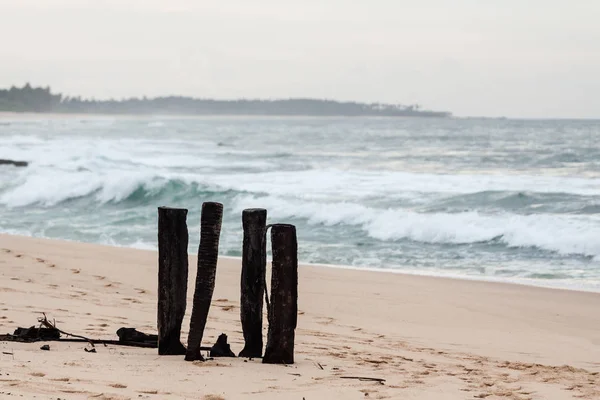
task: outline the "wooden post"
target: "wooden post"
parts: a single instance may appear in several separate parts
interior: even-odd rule
[[[297,298],[298,276],[297,241],[295,226],[284,224],[273,224],[271,230],[271,235],[273,259],[272,264],[271,295],[270,304],[268,312],[268,329],[267,344],[262,363],[279,364],[294,364],[294,348],[295,330],[297,323]]]
[[[222,222],[223,206],[221,203],[211,202],[205,202],[202,206],[200,241],[198,253],[197,273],[188,341],[187,351],[185,355],[185,361],[203,360],[200,349],[204,331],[214,290],[218,253],[219,241]]]
[[[249,357],[258,358],[262,356],[263,344],[262,332],[263,310],[263,299],[265,288],[266,260],[266,229],[267,209],[247,209],[242,211],[243,239],[241,283],[241,306],[240,315],[245,344],[243,350],[239,353],[239,357]]]
[[[186,308],[186,303],[188,276],[188,233],[186,219],[188,210],[164,207],[158,207],[158,256],[159,260],[158,281],[158,316],[157,320],[158,334],[158,349],[159,355],[184,355],[186,350],[180,339],[181,327]]]

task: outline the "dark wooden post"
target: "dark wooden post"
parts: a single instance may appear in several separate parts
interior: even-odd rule
[[[160,355],[180,355],[185,354],[186,350],[180,339],[181,327],[186,308],[186,303],[188,276],[188,233],[186,221],[188,209],[158,207],[158,256],[159,260],[158,281],[158,351]]]
[[[297,323],[297,303],[298,269],[296,228],[292,225],[282,224],[273,224],[271,230],[272,252],[273,253],[270,306],[268,312],[268,332],[266,348],[262,363],[279,364],[294,364],[294,348],[295,330]]]
[[[188,341],[188,347],[185,356],[185,361],[203,360],[200,349],[204,331],[214,290],[218,253],[219,241],[222,222],[223,206],[221,203],[211,202],[205,202],[202,206],[200,240],[198,255],[197,273]]]
[[[262,356],[263,344],[262,331],[263,309],[263,299],[265,288],[266,260],[266,229],[267,209],[247,209],[242,211],[243,239],[241,285],[241,306],[240,315],[245,344],[243,350],[239,353],[239,357],[253,357],[258,358]]]

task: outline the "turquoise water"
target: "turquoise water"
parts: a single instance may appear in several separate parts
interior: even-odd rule
[[[269,222],[289,222],[298,226],[301,261],[490,280],[498,280],[600,291],[600,121],[537,121],[465,119],[306,118],[157,118],[72,117],[29,120],[0,120],[0,157],[32,162],[26,169],[0,165],[0,228],[3,232],[143,248],[156,248],[156,207],[163,205],[189,208],[190,252],[196,252],[199,233],[199,211],[203,200],[224,202],[225,212],[220,251],[226,256],[241,255],[241,210],[250,207],[263,207],[269,210]]]

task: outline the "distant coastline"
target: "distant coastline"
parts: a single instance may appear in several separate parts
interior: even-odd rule
[[[346,116],[419,117],[447,118],[452,116],[451,112],[424,110],[418,105],[398,105],[378,103],[341,102],[338,101],[303,98],[268,100],[243,99],[235,100],[221,100],[174,96],[150,98],[132,98],[121,100],[106,100],[84,99],[79,96],[73,97],[53,93],[49,87],[34,87],[27,84],[20,88],[14,86],[8,89],[0,89],[0,112],[21,113],[36,113],[102,115],[154,115],[207,116]]]

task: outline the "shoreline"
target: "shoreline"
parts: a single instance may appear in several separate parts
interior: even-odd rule
[[[0,366],[13,396],[80,399],[98,398],[111,399],[145,398],[214,400],[304,398],[312,400],[381,398],[464,400],[470,398],[533,400],[549,399],[594,399],[600,397],[600,294],[514,285],[302,265],[299,269],[298,312],[293,366],[264,365],[255,360],[217,358],[203,363],[187,363],[180,357],[158,357],[155,349],[98,347],[95,354],[84,353],[84,344],[50,342],[51,351],[40,352],[40,343],[0,343],[12,356],[0,356]],[[30,326],[44,311],[65,331],[101,339],[115,338],[115,331],[123,326],[156,333],[157,264],[156,251],[0,234],[0,333],[11,332],[18,326]],[[226,333],[235,354],[244,346],[240,320],[240,282],[241,262],[220,256],[213,298],[203,343],[210,346],[221,333]],[[196,256],[190,254],[186,314],[181,339],[185,342],[195,287]],[[362,376],[385,379],[385,384],[340,378]],[[263,315],[263,341],[266,337],[267,323]]]
[[[600,294],[600,288],[596,289],[581,287],[574,287],[566,285],[553,285],[540,279],[529,282],[521,282],[516,279],[507,278],[479,277],[440,272],[439,274],[426,272],[413,271],[401,269],[371,267],[365,266],[359,266],[303,262],[299,260],[299,266],[336,269],[340,270],[359,271],[400,275],[412,276],[416,277],[474,282],[504,285],[516,285],[531,288],[589,293]],[[151,252],[157,252],[157,249],[151,249],[147,248],[113,244],[85,242],[60,238],[55,238],[40,236],[31,236],[18,234],[4,233],[0,232],[0,238],[2,235],[13,236],[19,238],[30,238],[47,240],[68,243],[78,243],[94,245],[112,248],[132,249]],[[234,261],[241,261],[241,257],[223,255],[219,255],[219,258]],[[196,253],[188,253],[188,256],[196,256]]]

